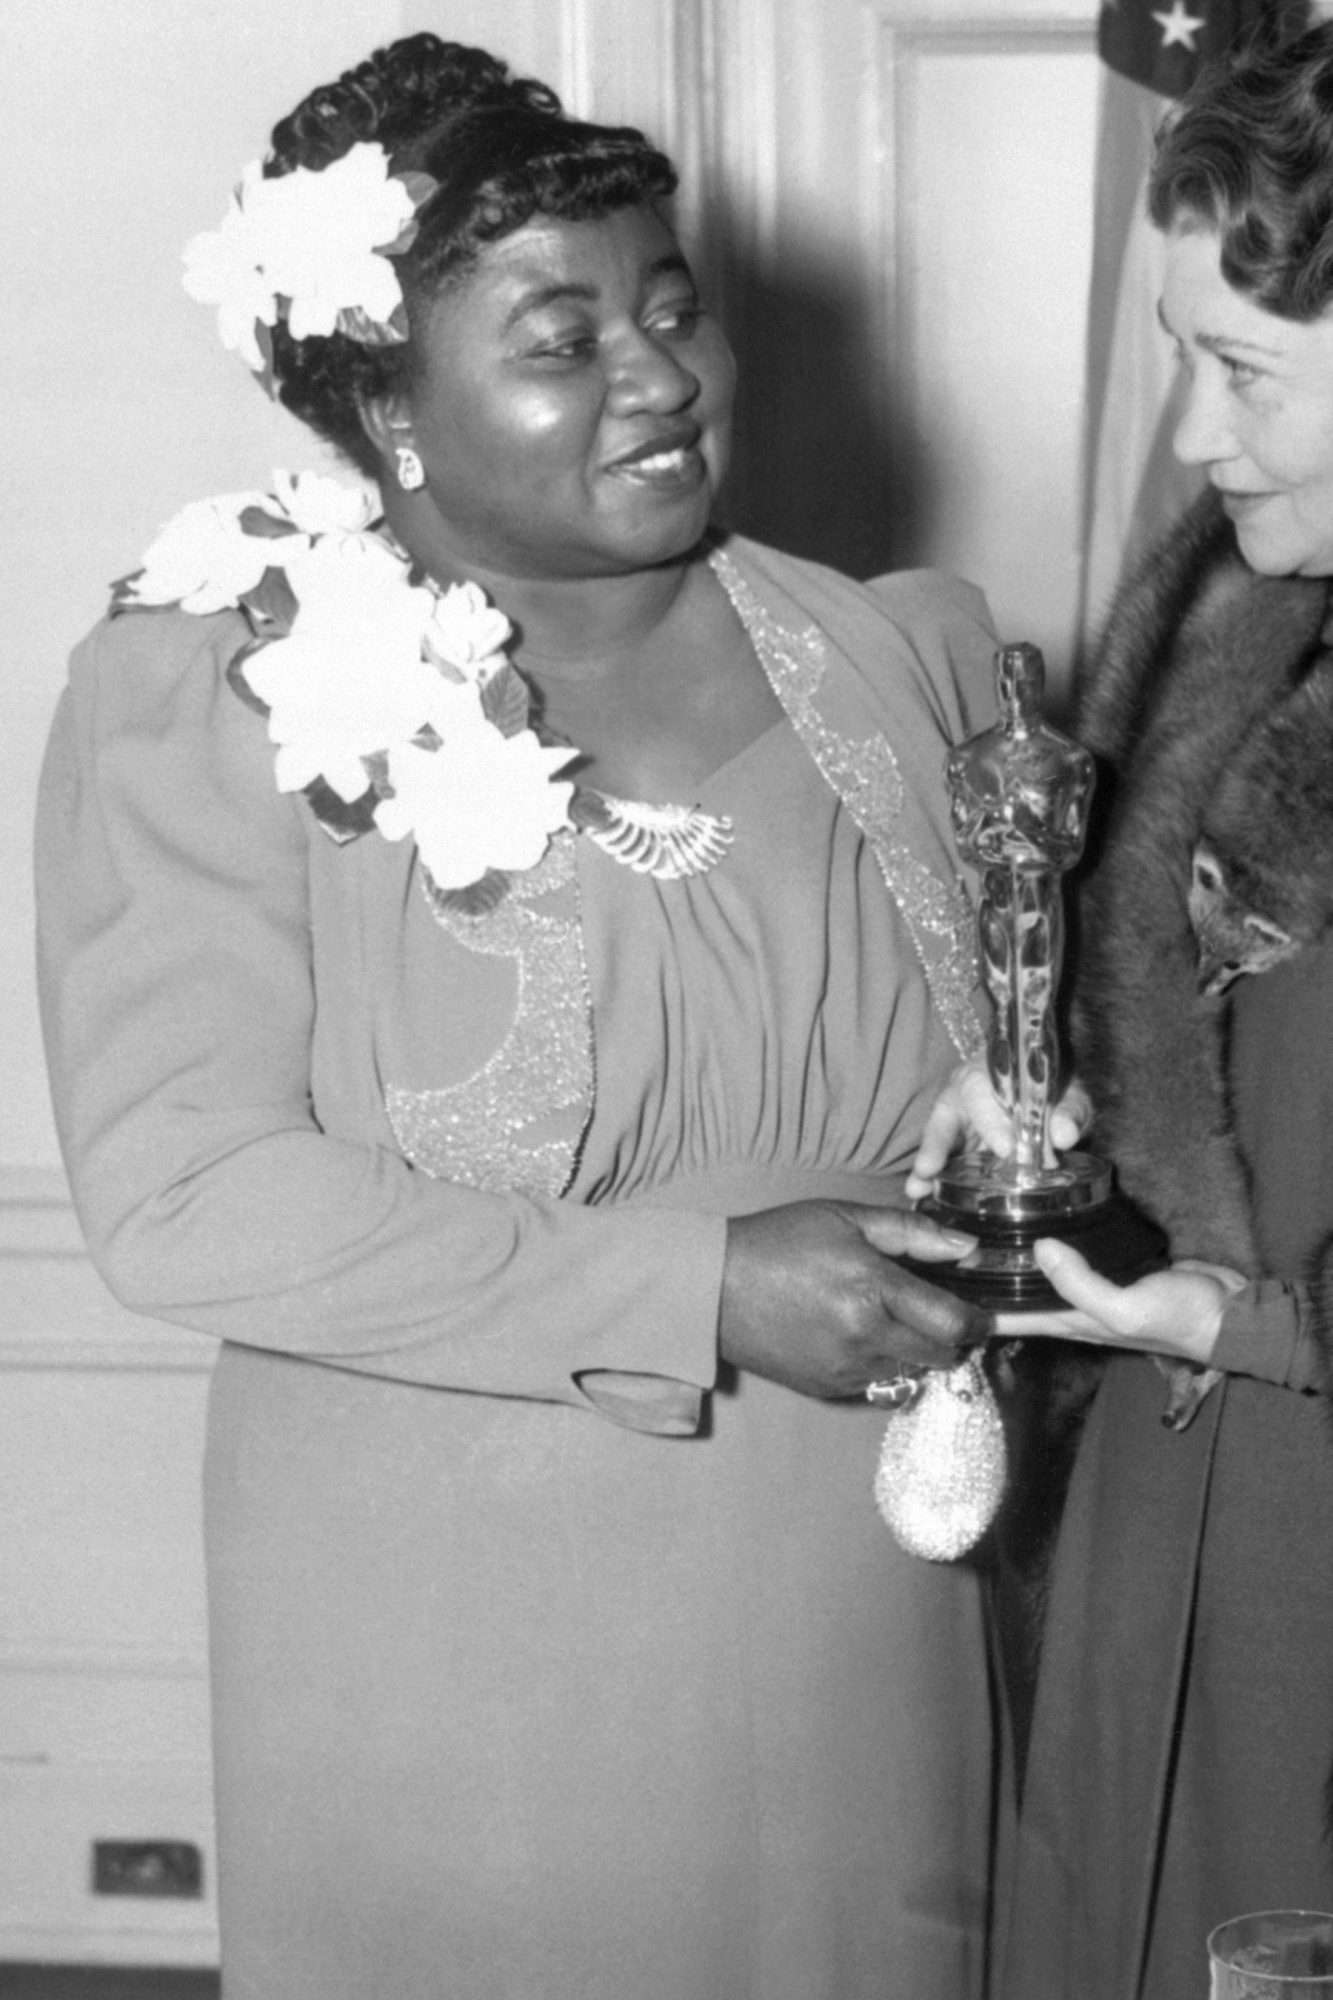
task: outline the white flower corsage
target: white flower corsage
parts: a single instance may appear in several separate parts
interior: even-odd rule
[[[118,604],[179,605],[199,615],[237,606],[260,585],[266,570],[278,559],[268,544],[272,538],[290,542],[281,559],[288,563],[297,552],[293,536],[304,551],[313,537],[360,534],[379,514],[378,489],[369,482],[350,483],[315,473],[274,472],[274,494],[252,491],[216,496],[187,504],[159,533],[145,553],[141,570],[118,588]]]
[[[387,840],[414,839],[432,894],[470,909],[489,907],[504,893],[508,876],[538,864],[553,833],[569,824],[574,784],[554,777],[579,754],[572,747],[544,745],[529,725],[530,691],[507,654],[512,626],[474,582],[440,590],[370,526],[380,513],[374,486],[277,472],[273,492],[232,494],[189,505],[153,539],[141,570],[116,588],[113,610],[174,604],[198,616],[233,607],[244,613],[252,634],[232,660],[229,677],[236,692],[266,716],[279,791],[303,793],[328,834],[343,842],[376,828]]]
[[[438,185],[425,174],[393,175],[384,149],[378,142],[360,142],[318,172],[301,166],[284,175],[265,179],[259,161],[248,164],[218,229],[195,236],[184,249],[184,287],[195,300],[217,306],[220,338],[257,373],[267,376],[272,362],[268,331],[282,318],[295,339],[341,332],[368,345],[399,343],[408,337],[402,289],[391,257],[409,247],[415,235],[417,213]]]

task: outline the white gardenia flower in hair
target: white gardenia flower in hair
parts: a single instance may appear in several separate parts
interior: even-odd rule
[[[240,515],[251,507],[263,507],[266,495],[244,491],[190,503],[162,528],[145,553],[142,569],[125,587],[126,602],[143,605],[178,603],[188,612],[205,615],[234,605],[260,582],[266,568],[275,561],[273,541],[248,536],[240,526]]]
[[[252,220],[243,204],[261,175],[258,161],[246,167],[238,195],[232,198],[219,229],[195,235],[184,248],[184,290],[199,302],[218,306],[218,331],[225,347],[236,352],[254,372],[261,372],[265,361],[255,336],[256,321],[272,327],[278,318],[274,288],[262,269],[263,247]]]
[[[374,537],[333,536],[291,556],[283,556],[298,606],[289,635],[274,641],[245,661],[245,677],[255,693],[269,708],[269,736],[279,747],[275,773],[280,791],[300,790],[320,774],[344,801],[361,797],[369,782],[364,760],[430,727],[441,734],[481,713],[477,689],[450,681],[423,656],[423,635],[433,609],[433,592],[407,584],[403,561]]]
[[[387,323],[402,300],[401,286],[391,260],[380,252],[395,243],[415,217],[414,199],[402,180],[390,176],[387,156],[380,144],[362,142],[318,172],[304,168],[249,184],[242,195],[245,214],[261,241],[263,274],[272,293],[288,300],[287,323],[293,338],[334,334],[340,311],[361,309],[371,321]]]
[[[566,824],[573,783],[553,781],[553,773],[578,754],[567,747],[544,748],[530,729],[508,737],[484,719],[477,726],[456,731],[434,751],[403,743],[389,755],[389,776],[395,795],[381,802],[375,813],[376,828],[390,841],[414,835],[422,861],[440,890],[462,889],[481,879],[489,869],[518,872],[534,867],[545,853],[551,834]]]

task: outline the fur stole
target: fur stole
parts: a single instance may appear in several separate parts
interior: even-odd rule
[[[1101,798],[1079,910],[1073,1023],[1075,1053],[1098,1110],[1097,1143],[1115,1160],[1124,1191],[1167,1229],[1174,1255],[1204,1258],[1258,1274],[1246,1172],[1232,1140],[1227,1089],[1228,986],[1319,939],[1333,921],[1333,652],[1327,643],[1328,587],[1323,579],[1259,577],[1244,564],[1215,495],[1200,500],[1121,593],[1077,709],[1075,732],[1102,761]],[[1209,993],[1200,991],[1198,921],[1204,879],[1233,939],[1234,956]],[[1307,1272],[1325,1351],[1333,1334],[1333,1230]]]

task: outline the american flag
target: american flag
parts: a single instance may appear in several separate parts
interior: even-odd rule
[[[1101,69],[1093,251],[1088,330],[1080,624],[1085,648],[1096,638],[1122,568],[1151,544],[1198,489],[1199,475],[1176,466],[1169,446],[1178,411],[1174,362],[1156,317],[1162,274],[1162,242],[1145,215],[1146,178],[1154,130],[1172,101],[1184,93],[1204,63],[1259,31],[1286,34],[1302,27],[1310,11],[1305,0],[1104,0],[1097,25]]]

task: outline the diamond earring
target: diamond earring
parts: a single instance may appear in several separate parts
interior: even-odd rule
[[[425,483],[425,473],[421,458],[415,449],[409,446],[399,446],[395,448],[396,474],[400,488],[405,491],[419,490]]]

